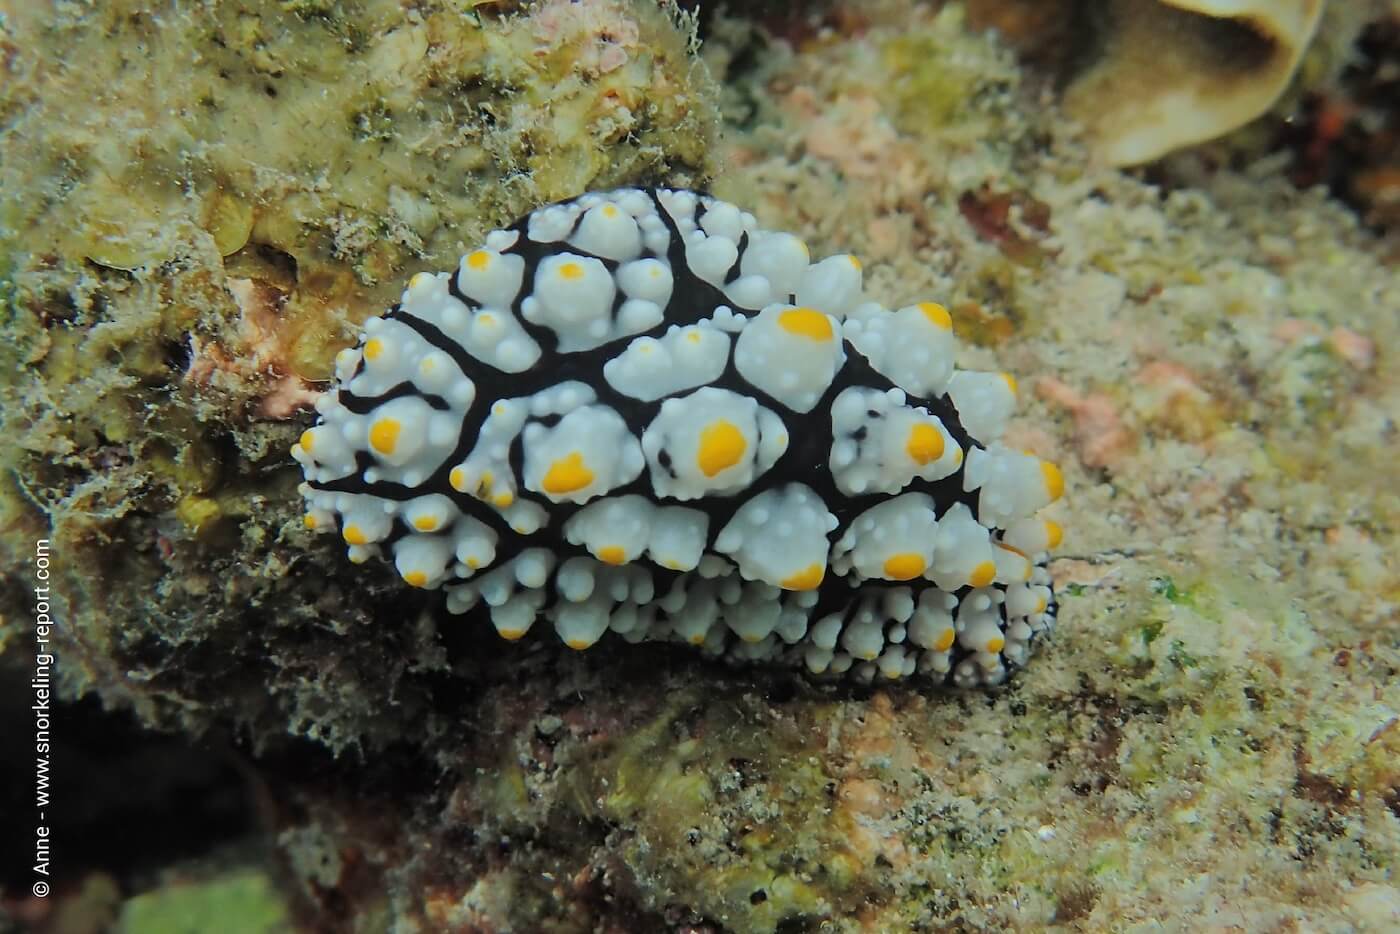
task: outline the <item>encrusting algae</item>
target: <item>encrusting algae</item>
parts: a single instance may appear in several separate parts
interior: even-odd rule
[[[711,81],[691,52],[693,27],[671,6],[624,0],[487,5],[468,10],[455,3],[368,2],[349,4],[222,3],[195,10],[176,4],[107,3],[98,10],[23,4],[4,21],[4,158],[0,188],[0,268],[5,274],[3,420],[8,435],[6,512],[16,517],[1,547],[15,564],[42,528],[70,561],[64,588],[86,665],[70,664],[67,673],[140,703],[150,717],[199,727],[208,717],[176,699],[199,678],[173,651],[221,633],[271,685],[286,678],[279,716],[338,745],[357,743],[362,727],[338,734],[345,710],[305,697],[301,675],[267,670],[273,629],[248,625],[248,601],[287,623],[313,612],[321,585],[290,576],[301,555],[278,548],[279,511],[297,482],[280,455],[301,430],[289,419],[308,408],[357,323],[396,294],[402,277],[456,256],[463,244],[540,202],[623,180],[691,184],[708,176],[717,118]],[[135,644],[121,621],[148,620]]]
[[[1098,164],[1049,91],[1029,80],[1006,47],[968,30],[960,4],[834,3],[818,28],[786,39],[720,16],[703,51],[737,109],[719,146],[667,123],[657,143],[680,178],[594,178],[549,198],[634,185],[693,189],[721,159],[714,196],[749,207],[763,228],[796,232],[818,257],[849,249],[863,260],[864,291],[883,300],[937,294],[966,342],[966,366],[1015,372],[1021,401],[1005,437],[1062,465],[1067,495],[1046,510],[1067,532],[1050,562],[1061,623],[1037,660],[995,692],[932,693],[899,683],[827,688],[767,667],[734,671],[656,644],[575,653],[544,638],[505,643],[433,611],[431,597],[305,530],[287,450],[313,418],[289,402],[290,419],[264,414],[271,377],[248,378],[247,360],[281,360],[280,313],[319,261],[364,297],[334,303],[319,373],[418,268],[449,268],[492,229],[548,200],[542,189],[470,217],[402,267],[365,265],[379,234],[305,261],[262,252],[256,274],[225,275],[213,236],[190,220],[185,256],[123,273],[58,250],[47,224],[24,232],[44,249],[0,251],[13,374],[5,405],[14,491],[1,501],[10,567],[21,568],[32,536],[48,527],[68,557],[69,677],[155,722],[194,730],[229,724],[263,753],[259,766],[274,779],[286,883],[302,907],[340,928],[373,931],[887,931],[1224,927],[1392,930],[1400,921],[1400,652],[1395,644],[1400,496],[1392,485],[1400,275],[1353,215],[1318,191],[1296,191],[1271,161],[1205,173],[1169,189]],[[681,58],[642,99],[668,88],[687,97],[686,126],[715,104],[714,87]],[[226,357],[197,385],[182,375],[195,361],[152,341],[161,333],[178,345],[188,326]],[[280,25],[341,43],[344,5],[299,6]],[[10,22],[3,54],[12,76],[34,73],[47,40]],[[422,137],[381,130],[365,163],[395,164]],[[480,4],[480,29],[500,37],[554,8],[546,3],[511,21]],[[5,639],[18,644],[26,579],[8,577]],[[278,758],[288,735],[306,736],[340,756]],[[7,133],[33,86],[20,79],[3,91]],[[505,171],[477,190],[516,195]],[[308,214],[309,240],[341,230]],[[913,89],[940,89],[956,99],[923,103]],[[224,282],[247,278],[242,309]],[[333,198],[335,173],[306,197]],[[87,106],[55,92],[54,108]],[[433,192],[462,183],[434,174]]]

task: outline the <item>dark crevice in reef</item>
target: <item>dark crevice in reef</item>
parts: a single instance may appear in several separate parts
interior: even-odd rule
[[[753,23],[772,35],[793,41],[815,35],[823,28],[833,26],[839,18],[850,14],[833,0],[680,0],[679,4],[682,9],[696,13],[701,41],[711,37],[717,17],[722,16],[729,19],[743,19]]]
[[[201,740],[143,730],[128,711],[105,711],[95,698],[60,703],[49,701],[49,801],[41,821],[36,813],[34,696],[29,683],[33,671],[9,665],[0,670],[0,743],[14,767],[5,770],[0,785],[0,838],[13,842],[34,839],[36,822],[50,827],[55,888],[94,871],[106,872],[125,890],[143,887],[157,871],[178,861],[202,856],[221,845],[247,837],[257,831],[256,809],[240,757],[229,743],[215,737]],[[6,846],[0,868],[4,889],[27,892],[34,879],[28,846]]]
[[[1400,229],[1400,13],[1369,23],[1359,38],[1335,87],[1310,91],[1297,117],[1281,124],[1275,136],[1274,147],[1288,151],[1293,159],[1287,175],[1300,188],[1325,185],[1332,195],[1356,210],[1362,221],[1376,233],[1383,234]]]

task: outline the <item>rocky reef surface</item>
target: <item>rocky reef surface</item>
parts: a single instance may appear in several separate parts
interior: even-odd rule
[[[290,911],[310,929],[370,931],[834,931],[1235,929],[1388,930],[1400,922],[1400,652],[1395,359],[1400,289],[1394,250],[1321,190],[1299,190],[1273,157],[1169,174],[1102,167],[1053,91],[952,4],[832,4],[763,24],[717,16],[697,54],[685,21],[648,3],[364,3],[216,3],[198,17],[135,3],[10,13],[2,26],[0,316],[5,668],[28,679],[34,539],[51,540],[65,695],[91,695],[184,737],[230,736],[247,757]],[[376,566],[355,567],[302,528],[290,447],[336,351],[417,269],[446,267],[485,230],[534,204],[605,184],[703,181],[774,228],[801,232],[815,254],[855,251],[875,297],[940,296],[975,365],[1018,373],[1023,405],[1009,432],[1065,468],[1064,543],[1052,567],[1062,603],[1055,639],[1004,690],[932,694],[911,686],[827,689],[785,674],[732,670],[661,648],[607,644],[577,654],[546,638],[505,645],[482,620],[451,619]],[[213,890],[266,889],[260,878],[236,874]]]
[[[509,16],[442,3],[403,8],[398,2],[213,4],[208,10],[132,3],[16,10],[6,21],[5,157],[0,233],[4,301],[3,426],[18,441],[4,452],[5,561],[23,568],[37,536],[47,535],[57,556],[55,595],[70,625],[65,674],[75,692],[91,690],[138,708],[150,722],[198,732],[223,719],[255,738],[292,734],[315,736],[334,749],[381,745],[421,718],[404,672],[432,652],[433,632],[387,631],[354,649],[350,629],[372,630],[376,585],[286,527],[297,481],[286,460],[319,389],[358,323],[395,299],[413,272],[446,267],[489,230],[541,202],[589,188],[645,179],[685,184],[710,175],[718,119],[711,82],[690,51],[691,36],[678,14],[643,2],[544,3]],[[408,705],[397,713],[382,700],[398,694]],[[28,605],[23,586],[8,602]]]

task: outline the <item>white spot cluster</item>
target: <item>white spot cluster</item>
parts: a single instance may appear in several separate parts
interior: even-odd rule
[[[582,546],[594,557],[607,564],[618,565],[634,562],[643,555],[654,564],[669,570],[688,571],[695,569],[703,556],[707,538],[709,518],[705,512],[676,506],[657,506],[644,496],[633,494],[596,500],[572,516],[564,525],[564,535],[569,543]]]
[[[520,257],[498,253],[492,247],[488,246],[462,257],[456,277],[459,293],[472,303],[471,308],[449,293],[449,276],[414,277],[404,298],[404,305],[413,307],[421,320],[439,328],[472,356],[505,373],[520,373],[535,365],[540,358],[541,348],[527,333],[511,309],[511,303],[521,284],[524,264]]]
[[[571,411],[550,428],[536,422],[525,426],[522,439],[524,454],[524,484],[528,490],[542,494],[552,502],[583,503],[629,482],[641,473],[643,462],[640,445],[620,415],[607,406],[589,405]]]
[[[828,534],[838,527],[837,517],[828,511],[820,497],[809,487],[801,483],[791,483],[758,494],[744,503],[714,541],[714,550],[735,560],[743,578],[778,586],[786,590],[813,590],[820,585],[827,571]]]
[[[813,308],[800,308],[784,304],[768,306],[743,329],[736,343],[734,358],[736,370],[745,381],[798,413],[809,413],[820,399],[845,361],[844,345],[834,328],[832,316]]]
[[[1009,374],[972,371],[957,371],[948,382],[947,391],[966,430],[973,439],[985,445],[990,445],[1000,438],[1007,422],[1014,410],[1016,397],[1016,386]]]
[[[669,395],[709,384],[720,377],[728,364],[731,340],[727,334],[705,322],[685,327],[673,326],[661,337],[639,337],[631,341],[623,351],[604,364],[603,374],[608,383],[619,392],[645,402],[652,402]]]
[[[660,496],[685,500],[740,492],[750,487],[755,479],[772,467],[787,448],[788,438],[781,418],[752,398],[730,390],[705,386],[686,396],[667,398],[642,435],[641,443],[649,466],[653,489]]]
[[[845,253],[814,262],[799,237],[760,228],[753,215],[709,196],[688,191],[624,189],[542,207],[464,256],[452,273],[416,275],[393,310],[366,322],[362,341],[336,358],[335,386],[317,405],[320,418],[292,450],[304,469],[307,528],[340,534],[354,563],[386,557],[410,586],[443,589],[450,613],[479,609],[503,638],[520,639],[543,618],[570,647],[587,648],[610,632],[624,641],[677,640],[733,662],[766,662],[866,680],[925,676],[963,686],[998,683],[1027,659],[1037,635],[1054,626],[1054,599],[1044,562],[1062,533],[1038,512],[1061,495],[1063,482],[1056,467],[999,441],[1015,406],[1015,384],[1007,374],[957,370],[951,318],[942,306],[925,302],[890,311],[863,296],[860,263]]]
[[[883,390],[854,386],[841,391],[832,403],[833,442],[828,463],[837,487],[845,496],[872,493],[895,493],[903,489],[915,478],[930,482],[940,480],[955,473],[963,461],[963,452],[940,419],[923,408],[907,405],[905,391],[898,389]]]

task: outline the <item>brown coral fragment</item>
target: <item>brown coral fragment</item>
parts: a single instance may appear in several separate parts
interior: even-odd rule
[[[978,189],[964,192],[959,198],[958,205],[961,214],[981,237],[996,244],[1007,258],[1020,265],[1035,266],[1044,259],[1045,252],[1037,243],[1035,238],[1049,231],[1050,207],[1025,193],[995,191],[985,184]]]
[[[1010,339],[1016,333],[1016,324],[1006,315],[990,312],[981,303],[969,301],[958,303],[949,309],[955,327],[970,343],[980,346],[997,346]]]

